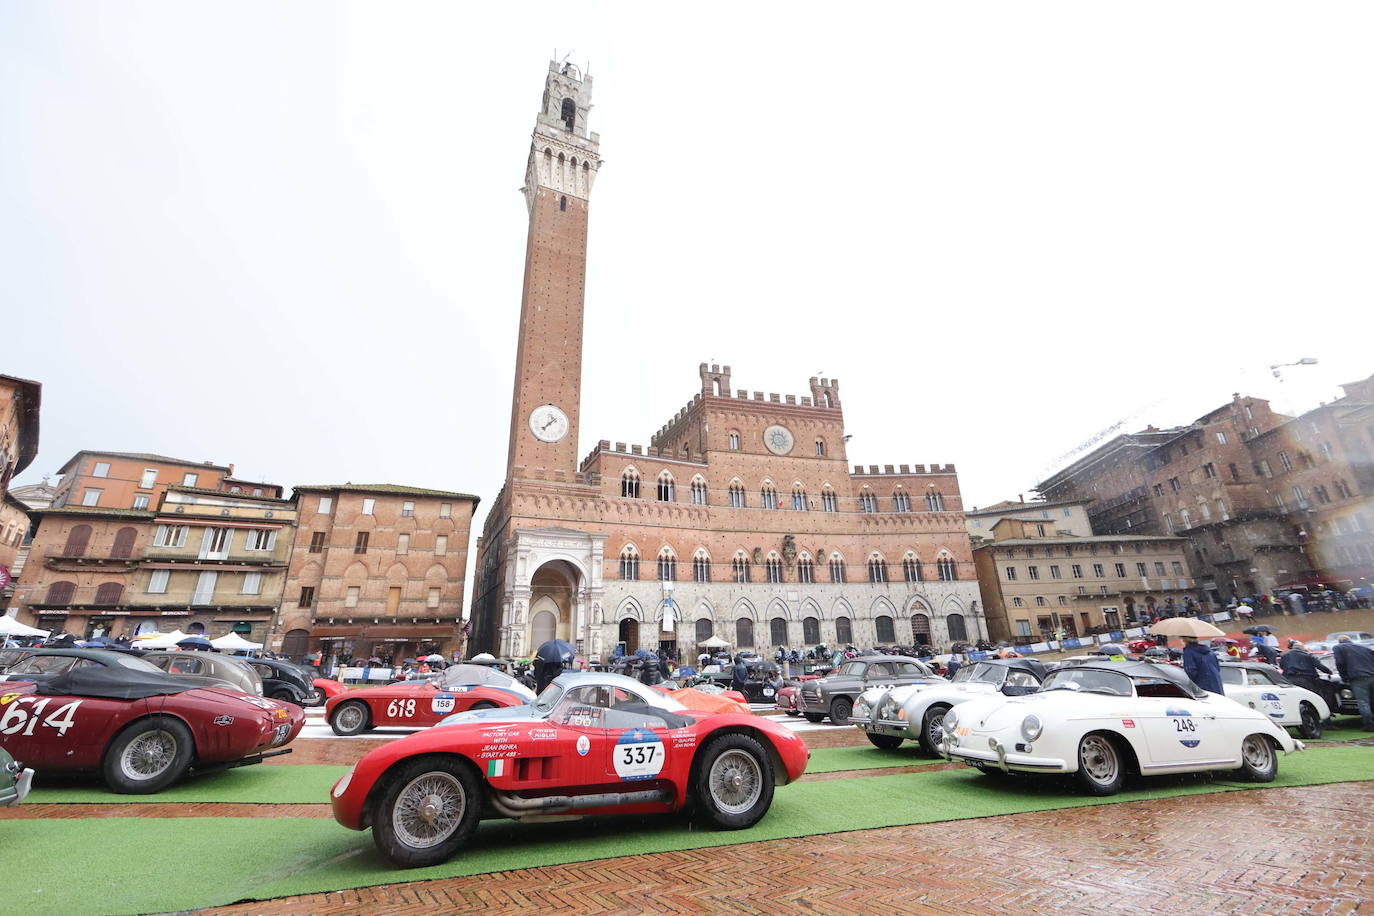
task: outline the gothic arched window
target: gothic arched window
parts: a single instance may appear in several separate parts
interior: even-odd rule
[[[920,560],[912,554],[908,554],[902,561],[904,577],[904,581],[909,582],[918,582],[923,581],[923,574]]]
[[[761,504],[764,509],[775,509],[779,508],[777,493],[773,486],[769,483],[765,482],[760,491]]]
[[[944,511],[943,495],[936,491],[927,492],[926,499],[928,511]]]
[[[699,551],[693,558],[693,580],[696,582],[711,582],[711,560],[704,552]]]
[[[560,118],[569,132],[575,132],[576,110],[576,102],[571,98],[563,98],[561,105],[561,109]]]
[[[812,558],[807,554],[803,553],[799,558],[797,564],[798,583],[809,584],[815,583],[815,567]]]
[[[750,565],[748,560],[744,553],[741,551],[736,553],[731,562],[732,578],[735,583],[748,583],[750,580]]]
[[[708,618],[702,618],[695,621],[695,638],[698,645],[706,641],[711,638],[713,631],[713,627],[712,620]]]
[[[675,483],[670,473],[665,471],[660,474],[657,483],[657,500],[667,502],[675,502]]]
[[[741,439],[739,432],[730,432],[728,436],[728,446],[731,451],[738,451],[740,448]]]
[[[636,471],[632,468],[625,471],[622,475],[621,484],[621,497],[638,498],[640,494],[640,478]]]
[[[885,583],[888,581],[887,574],[887,566],[885,560],[876,554],[868,560],[869,579],[871,583]]]
[[[876,639],[879,643],[886,644],[890,644],[896,642],[894,622],[892,617],[887,615],[879,615],[875,620]]]
[[[770,639],[774,646],[785,646],[787,643],[787,624],[785,619],[778,617],[770,620]]]
[[[836,494],[828,484],[823,489],[821,495],[822,511],[834,513],[838,511],[837,500]]]
[[[824,440],[819,438],[815,440],[815,454],[819,457],[824,457],[826,453],[825,444]]]
[[[839,645],[847,645],[853,643],[852,628],[850,619],[846,616],[836,617],[835,625],[836,627],[836,640]]]
[[[746,618],[741,618],[736,621],[736,648],[754,648],[753,620]]]
[[[676,581],[676,560],[670,549],[665,547],[658,556],[657,567],[658,579],[661,581]]]
[[[902,490],[898,490],[892,495],[893,507],[893,511],[899,513],[907,513],[911,512],[911,504],[909,494]]]
[[[797,483],[792,490],[792,509],[796,511],[805,511],[807,508],[807,498],[805,490]]]
[[[809,616],[803,619],[803,640],[806,645],[815,645],[820,643],[820,631],[819,620],[813,616]]]
[[[770,583],[781,583],[783,580],[783,568],[781,560],[774,553],[767,558],[765,562],[766,581]]]
[[[832,583],[843,583],[846,581],[845,566],[842,556],[838,553],[832,553],[829,560],[829,568],[830,578]]]
[[[691,483],[690,488],[692,505],[708,505],[708,495],[707,486],[704,480],[698,475]]]
[[[639,580],[639,556],[633,545],[627,545],[620,554],[620,579],[625,580]]]
[[[859,511],[862,513],[877,513],[876,495],[866,490],[861,492],[858,498],[859,502]]]
[[[745,489],[737,482],[732,482],[728,490],[729,506],[736,508],[742,508],[747,507]]]

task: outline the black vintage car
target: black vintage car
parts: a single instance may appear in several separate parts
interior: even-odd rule
[[[778,665],[755,657],[745,661],[749,676],[741,691],[749,703],[773,705],[776,701],[776,689],[772,683],[779,672]],[[725,689],[739,689],[733,687],[733,665],[728,665],[718,671],[706,672],[699,676],[698,683],[709,683]]]
[[[928,666],[915,658],[883,655],[868,655],[845,660],[835,671],[820,679],[803,682],[798,694],[799,709],[808,721],[819,722],[828,716],[834,725],[848,725],[854,700],[865,690],[874,686],[893,686],[909,684],[936,676]]]
[[[304,706],[314,690],[313,679],[309,679],[301,668],[292,663],[276,659],[258,658],[245,659],[262,680],[263,694],[269,698]]]

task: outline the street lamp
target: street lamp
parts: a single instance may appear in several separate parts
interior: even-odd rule
[[[1288,363],[1276,364],[1270,366],[1272,372],[1275,378],[1282,380],[1280,369],[1284,367],[1297,366],[1316,365],[1318,362],[1317,358],[1305,357],[1297,361]]]

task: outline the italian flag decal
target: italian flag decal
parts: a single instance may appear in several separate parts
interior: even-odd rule
[[[488,760],[487,769],[487,777],[498,777],[504,775],[505,765],[506,761],[502,759]]]

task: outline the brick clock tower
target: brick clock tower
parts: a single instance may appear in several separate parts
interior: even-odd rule
[[[515,373],[507,475],[508,481],[529,476],[538,468],[540,477],[553,477],[562,471],[571,480],[577,468],[585,276],[590,192],[600,164],[598,135],[587,130],[593,80],[568,63],[550,62],[541,107],[532,136],[523,190],[530,215]]]

